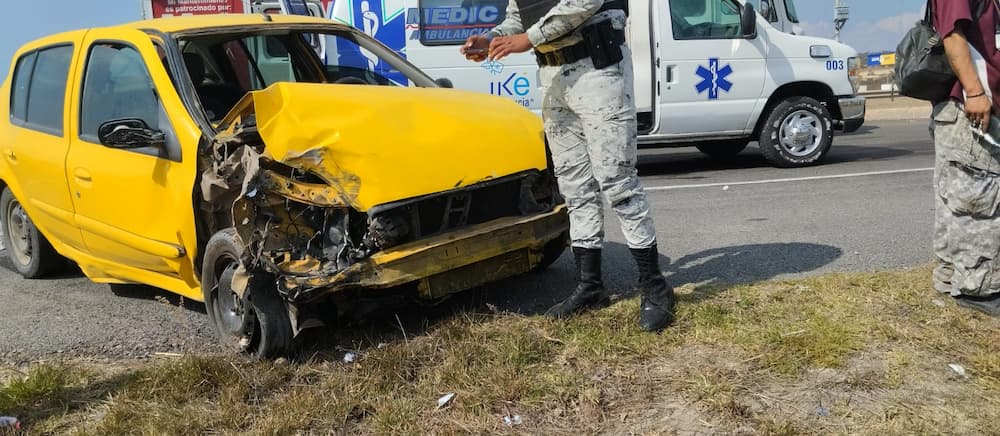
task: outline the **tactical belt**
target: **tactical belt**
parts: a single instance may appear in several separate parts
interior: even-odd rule
[[[582,41],[576,44],[545,53],[535,51],[536,59],[539,66],[559,66],[572,63],[584,59],[591,57],[591,53],[586,41]],[[626,0],[614,0],[604,3],[596,13],[613,10],[619,10],[626,11]],[[614,31],[615,43],[621,46],[625,41],[625,35],[624,30],[616,30]]]
[[[590,50],[586,41],[582,41],[576,44],[558,49],[547,53],[535,52],[537,62],[539,66],[559,66],[576,62],[583,59],[590,58],[591,56]],[[625,42],[625,31],[616,29],[614,33],[616,44],[620,45]]]

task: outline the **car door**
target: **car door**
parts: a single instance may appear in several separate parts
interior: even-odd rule
[[[67,87],[74,54],[74,45],[68,40],[24,53],[15,61],[13,79],[11,85],[10,131],[2,146],[4,158],[17,186],[14,192],[34,223],[42,230],[57,247],[62,243],[79,250],[83,246],[81,234],[73,222],[73,206],[65,172],[65,161],[69,146],[65,116],[65,103],[68,93]]]
[[[749,129],[751,115],[760,98],[765,80],[766,41],[759,36],[744,40],[740,20],[742,5],[735,0],[671,0],[658,4],[668,6],[666,11],[661,11],[662,23],[670,28],[663,36],[665,43],[660,48],[665,67],[660,71],[665,75],[662,95],[660,133],[681,135],[709,133],[713,134],[742,133]]]
[[[96,30],[88,34],[80,64],[82,83],[74,99],[75,124],[66,165],[78,223],[88,250],[93,256],[113,264],[173,276],[190,274],[195,238],[192,192],[196,173],[196,148],[200,133],[180,102],[158,52],[150,38],[140,31]],[[164,145],[133,148],[119,148],[103,144],[98,131],[105,122],[122,119],[139,119],[152,130],[164,133]]]

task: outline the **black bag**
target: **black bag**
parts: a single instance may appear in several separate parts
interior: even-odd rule
[[[933,19],[932,0],[928,0],[923,20],[917,23],[904,37],[897,47],[896,56],[895,79],[901,95],[928,101],[944,101],[949,97],[957,79],[948,61],[941,37],[933,27]],[[977,18],[982,14],[985,4],[977,0],[970,0],[970,9]]]

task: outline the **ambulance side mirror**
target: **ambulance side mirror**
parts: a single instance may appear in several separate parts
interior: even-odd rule
[[[454,86],[451,80],[447,78],[438,78],[434,80],[437,85],[443,88],[454,88]]]
[[[742,37],[745,39],[752,39],[757,36],[756,21],[756,13],[753,6],[748,2],[743,5],[740,22],[742,31]]]

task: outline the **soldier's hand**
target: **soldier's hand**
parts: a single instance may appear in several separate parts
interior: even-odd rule
[[[965,110],[966,114],[973,126],[985,131],[989,128],[990,119],[992,104],[989,97],[985,95],[979,95],[979,96],[968,98],[965,103]]]
[[[466,59],[476,62],[481,62],[486,60],[490,43],[489,39],[482,35],[472,35],[467,40],[465,44],[461,47],[460,52],[464,55]]]
[[[489,47],[489,58],[492,60],[498,60],[512,53],[522,53],[531,49],[532,45],[526,33],[516,35],[497,37],[492,40]]]

